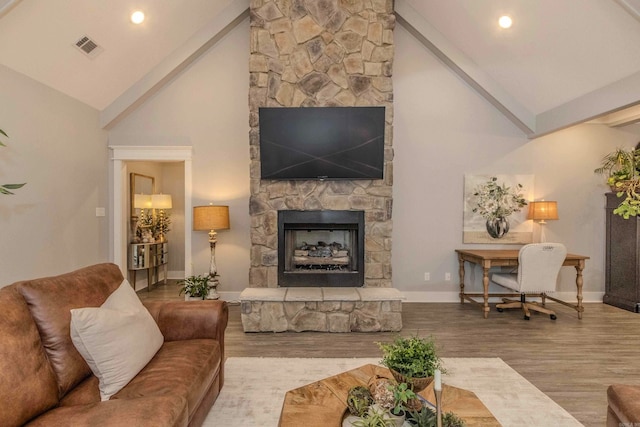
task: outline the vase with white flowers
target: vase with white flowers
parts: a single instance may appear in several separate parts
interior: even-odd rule
[[[487,231],[492,238],[502,238],[509,230],[509,224],[508,217],[512,214],[521,210],[527,203],[523,196],[523,186],[519,183],[514,187],[509,187],[504,183],[498,183],[497,177],[490,177],[488,181],[477,186],[473,194],[475,198],[475,206],[472,211],[482,216],[486,221],[486,227]]]

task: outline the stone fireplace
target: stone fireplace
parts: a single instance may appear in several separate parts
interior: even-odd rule
[[[393,105],[392,80],[394,14],[392,0],[252,0],[250,11],[251,25],[249,79],[251,186],[250,206],[251,226],[251,259],[249,286],[275,288],[282,286],[297,286],[281,282],[278,228],[278,211],[364,211],[363,257],[356,260],[359,278],[351,286],[383,288],[392,286],[391,268],[393,155],[392,140]],[[259,107],[312,107],[368,106],[385,106],[384,178],[379,180],[326,180],[282,181],[262,180],[260,174]]]
[[[286,210],[278,212],[278,286],[285,287],[359,287],[364,285],[364,211],[354,211],[329,210],[321,211],[303,211]]]
[[[346,332],[399,331],[402,327],[402,294],[392,287],[391,255],[392,243],[393,127],[393,91],[392,82],[394,13],[392,0],[250,0],[249,114],[250,174],[251,262],[248,287],[241,294],[241,316],[245,332],[315,331]],[[260,107],[348,107],[385,106],[383,179],[277,181],[261,179],[259,112]],[[359,212],[358,220],[328,226],[306,219],[279,235],[280,218],[305,212],[322,217],[337,212]]]

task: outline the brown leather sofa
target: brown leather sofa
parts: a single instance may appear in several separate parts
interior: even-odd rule
[[[640,386],[636,385],[614,384],[607,388],[608,407],[607,412],[607,427],[640,426]]]
[[[201,425],[223,386],[224,374],[224,335],[228,319],[227,303],[220,301],[153,301],[145,304],[164,336],[164,344],[137,376],[107,401],[101,402],[98,381],[74,346],[70,336],[70,309],[86,307],[99,307],[124,279],[116,264],[99,264],[58,276],[20,282],[0,289],[0,425],[5,427],[20,426],[197,426]]]

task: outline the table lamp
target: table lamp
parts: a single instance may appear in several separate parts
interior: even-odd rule
[[[546,224],[546,220],[557,220],[559,219],[556,201],[534,201],[529,203],[529,211],[526,219],[531,219],[535,221],[539,221],[541,227],[540,238],[541,243],[545,243],[545,236],[544,225]]]
[[[159,209],[160,232],[158,237],[160,242],[165,242],[164,230],[165,232],[165,214],[164,209],[172,209],[172,200],[171,195],[160,193],[162,194],[155,194],[151,196],[151,207],[154,209]]]
[[[217,234],[216,230],[230,229],[229,216],[229,210],[228,206],[219,206],[209,205],[207,206],[196,206],[193,210],[193,227],[194,231],[209,231],[209,240],[211,253],[210,257],[209,280],[214,283],[213,289],[215,294],[209,297],[213,299],[219,298],[216,292],[217,282],[217,268],[215,262],[215,247]]]

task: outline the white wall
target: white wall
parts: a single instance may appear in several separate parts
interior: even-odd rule
[[[546,239],[564,242],[570,251],[590,256],[585,273],[585,292],[601,293],[604,289],[604,192],[608,189],[593,172],[603,155],[618,146],[633,146],[639,134],[597,125],[582,125],[531,141],[490,105],[436,59],[398,24],[395,31],[396,55],[394,66],[394,197],[393,284],[411,297],[426,300],[455,299],[458,290],[456,248],[483,247],[462,244],[463,183],[465,174],[535,174],[535,198],[559,201],[560,220],[547,224]],[[194,206],[211,202],[231,205],[231,230],[219,232],[216,255],[222,281],[222,291],[240,292],[246,287],[249,263],[248,169],[249,161],[247,92],[248,88],[248,24],[246,20],[167,87],[113,129],[108,136],[112,145],[193,145]],[[193,233],[193,274],[204,274],[208,268],[209,252],[206,233]],[[559,288],[570,293],[575,290],[575,270],[563,269]],[[481,271],[468,272],[474,288],[481,289]],[[431,282],[423,282],[424,272],[431,272]],[[453,273],[450,283],[443,280],[446,272]]]
[[[240,292],[247,286],[249,265],[249,219],[248,210],[249,200],[248,81],[249,23],[247,19],[233,30],[162,90],[132,114],[115,126],[109,133],[109,145],[127,145],[168,146],[185,145],[193,147],[193,206],[211,203],[229,205],[231,229],[219,231],[216,249],[216,262],[220,276],[222,292]],[[207,232],[193,232],[192,238],[193,274],[204,274],[208,273],[210,252]]]
[[[581,125],[534,140],[529,141],[505,118],[438,61],[429,51],[399,25],[395,29],[396,55],[394,66],[394,221],[393,254],[393,285],[407,292],[433,292],[432,296],[419,295],[428,300],[437,299],[435,292],[446,292],[450,301],[459,289],[458,264],[454,251],[458,248],[509,248],[508,245],[476,245],[462,244],[464,174],[535,174],[535,199],[558,200],[560,220],[547,222],[546,240],[564,242],[571,252],[590,256],[584,274],[584,291],[604,292],[604,194],[607,190],[602,177],[592,174],[602,157],[617,146],[633,146],[638,140],[638,135],[600,125]],[[575,292],[575,269],[562,269],[560,291]],[[480,269],[471,272],[467,271],[476,290],[481,290],[482,273]],[[424,272],[431,272],[431,281],[424,282]],[[444,281],[445,272],[451,272],[452,281]],[[534,233],[540,232],[536,223]]]
[[[29,78],[0,65],[0,128],[9,134],[8,147],[0,149],[0,182],[5,183],[28,182],[13,196],[0,196],[0,287],[19,280],[59,274],[92,264],[108,261],[108,217],[96,217],[96,207],[104,207],[108,212],[107,185],[107,158],[106,133],[99,128],[98,111]]]
[[[590,256],[585,273],[585,291],[602,292],[604,287],[604,185],[601,178],[592,173],[603,155],[618,146],[633,146],[638,140],[637,126],[615,130],[599,125],[582,125],[531,141],[431,55],[398,24],[396,28],[396,57],[394,65],[395,119],[393,285],[409,294],[427,292],[427,300],[442,292],[454,296],[458,288],[455,248],[481,246],[462,244],[462,196],[464,175],[486,173],[534,173],[536,198],[555,199],[559,202],[560,220],[547,224],[547,239],[565,242],[571,251]],[[56,274],[108,259],[107,217],[95,218],[95,207],[107,207],[107,151],[104,131],[99,130],[97,111],[10,70],[0,66],[0,127],[10,134],[9,147],[0,149],[0,182],[28,181],[28,185],[12,197],[0,197],[0,268],[3,286],[20,279]],[[109,132],[109,145],[188,145],[193,147],[193,204],[230,204],[231,230],[219,232],[216,256],[224,291],[240,292],[247,284],[249,261],[249,215],[248,72],[249,26],[246,20],[167,86]],[[202,275],[208,270],[209,250],[206,232],[193,232],[193,273]],[[575,272],[564,271],[561,278],[561,290],[573,291]],[[479,288],[481,273],[471,272],[472,283]],[[452,272],[452,282],[444,282],[444,272]],[[430,271],[432,280],[424,283],[423,274]]]

